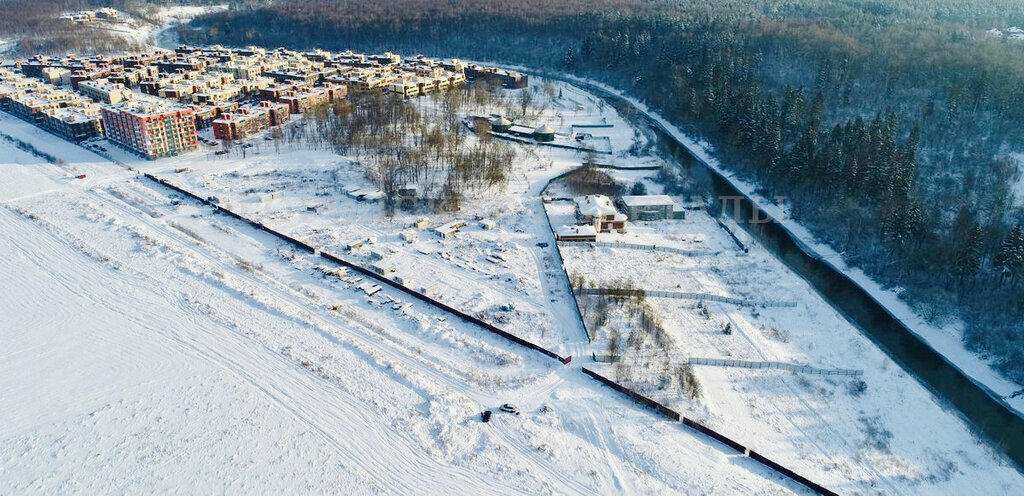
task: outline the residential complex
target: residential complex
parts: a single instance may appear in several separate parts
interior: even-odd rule
[[[0,109],[7,111],[27,121],[45,128],[71,141],[79,141],[104,135],[104,128],[100,107],[89,99],[68,90],[55,87],[5,69],[0,69]]]
[[[440,92],[472,80],[485,80],[511,88],[525,87],[527,79],[524,74],[466,63],[457,59],[437,60],[420,55],[406,59],[394,53],[365,54],[348,51],[334,53],[320,49],[302,52],[284,49],[205,47],[180,46],[174,51],[159,50],[116,57],[71,55],[58,57],[40,55],[16,61],[12,69],[0,69],[0,108],[76,142],[105,135],[114,143],[147,158],[157,158],[196,149],[199,131],[209,128],[216,139],[238,140],[287,121],[290,114],[301,114],[356,93],[380,91],[408,98]]]

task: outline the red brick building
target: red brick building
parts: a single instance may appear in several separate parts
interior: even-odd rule
[[[273,126],[282,124],[290,118],[289,106],[283,103],[264,101],[258,106],[243,107],[234,112],[226,112],[212,122],[213,131],[215,139],[228,140],[240,139]]]

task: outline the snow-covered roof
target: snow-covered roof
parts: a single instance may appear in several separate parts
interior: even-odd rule
[[[674,205],[674,201],[667,195],[629,195],[621,197],[623,204],[624,204],[630,207],[653,206],[659,206]]]
[[[537,127],[534,132],[537,134],[553,134],[556,132],[553,128],[546,124],[542,124],[542,125]]]
[[[576,207],[581,214],[597,217],[599,216],[603,217],[610,216],[616,217],[620,214],[613,204],[610,198],[604,195],[589,195],[575,198]],[[622,219],[625,220],[624,214]]]
[[[500,116],[491,120],[491,124],[498,126],[511,126],[513,122],[502,116]]]

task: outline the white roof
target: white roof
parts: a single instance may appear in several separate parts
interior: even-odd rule
[[[596,217],[601,216],[601,217],[612,216],[617,219],[620,214],[625,221],[625,216],[619,213],[613,204],[610,198],[604,195],[586,195],[588,196],[578,197],[574,200],[580,213],[584,215],[588,215]]]
[[[493,119],[492,119],[491,123],[495,125],[502,126],[508,126],[512,125],[512,122],[506,118],[501,116],[498,117]]]
[[[631,207],[646,206],[657,206],[674,205],[674,201],[667,195],[629,195],[621,197],[621,199],[624,204]]]
[[[536,128],[534,132],[538,134],[554,134],[555,130],[547,124],[544,124]]]

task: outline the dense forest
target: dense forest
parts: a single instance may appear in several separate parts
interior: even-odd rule
[[[789,197],[794,216],[843,253],[846,260],[896,288],[927,317],[940,324],[955,316],[965,322],[967,345],[995,357],[1007,374],[1024,381],[1024,242],[1020,153],[1024,153],[1024,41],[987,31],[1024,25],[1024,3],[1017,0],[749,0],[726,2],[683,0],[452,0],[355,0],[334,2],[295,0],[270,4],[235,2],[229,11],[200,18],[180,30],[181,38],[192,43],[390,50],[518,64],[595,78],[641,98],[683,129],[714,144],[722,162],[762,184],[765,194]]]

